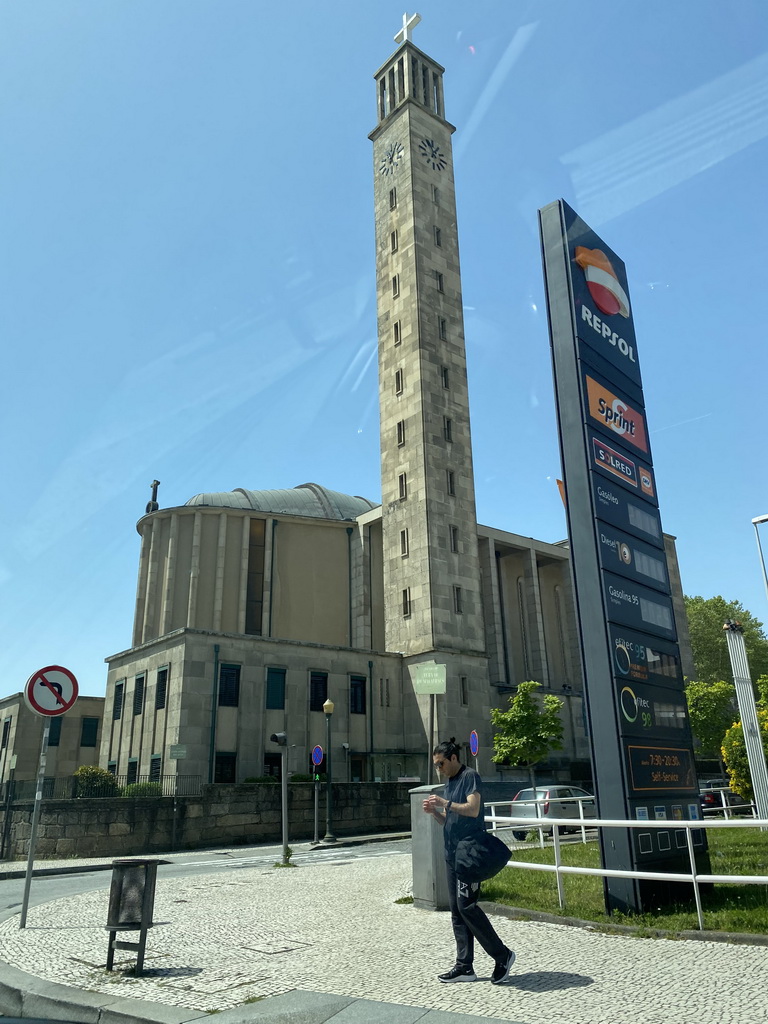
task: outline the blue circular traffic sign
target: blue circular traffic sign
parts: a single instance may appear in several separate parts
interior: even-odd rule
[[[471,731],[469,744],[470,746],[470,751],[473,756],[477,756],[479,748],[479,741],[477,732],[474,730]]]
[[[324,758],[324,752],[322,746],[317,745],[313,748],[311,756],[313,764],[318,767],[322,762]]]

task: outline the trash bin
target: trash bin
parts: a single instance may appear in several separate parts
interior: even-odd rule
[[[109,939],[106,969],[112,970],[115,948],[137,951],[136,974],[140,974],[143,967],[147,931],[153,924],[154,895],[158,865],[169,862],[158,859],[132,859],[114,859],[106,928],[109,932]],[[126,930],[139,931],[139,942],[117,941],[116,932]]]

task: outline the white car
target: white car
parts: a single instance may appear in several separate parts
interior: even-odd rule
[[[515,817],[546,818],[575,818],[578,827],[582,818],[596,818],[596,808],[594,796],[579,787],[566,785],[552,785],[521,790],[515,795],[511,808],[510,816]],[[528,831],[515,828],[512,834],[515,839],[524,840]],[[548,832],[553,831],[551,827],[543,829]],[[583,809],[580,816],[579,803]],[[561,830],[565,832],[566,828],[561,826]]]

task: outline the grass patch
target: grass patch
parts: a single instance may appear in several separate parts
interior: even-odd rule
[[[526,909],[590,920],[600,925],[630,924],[648,931],[659,929],[678,931],[699,929],[692,887],[690,900],[639,915],[605,914],[602,878],[586,876],[563,876],[565,907],[561,910],[558,903],[555,873],[508,868],[483,885],[482,899]],[[705,930],[768,934],[768,886],[721,883],[702,893]],[[768,834],[755,829],[718,829],[709,831],[711,874],[764,875],[768,873]],[[599,867],[599,848],[595,840],[586,844],[578,843],[561,845],[562,863],[569,866]],[[554,849],[550,843],[543,850],[537,846],[513,851],[511,860],[554,864]]]
[[[405,896],[394,900],[394,903],[400,905],[408,905],[413,903],[413,896]]]

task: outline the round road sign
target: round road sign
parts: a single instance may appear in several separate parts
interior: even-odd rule
[[[78,684],[74,674],[64,667],[53,665],[40,669],[31,676],[25,685],[24,698],[27,705],[32,711],[45,717],[55,717],[64,713],[72,707],[78,697]]]
[[[324,752],[322,746],[316,745],[312,751],[312,761],[315,766],[319,766],[322,762],[324,757]]]
[[[470,751],[473,756],[477,756],[479,748],[479,741],[477,732],[473,729],[470,735]]]

